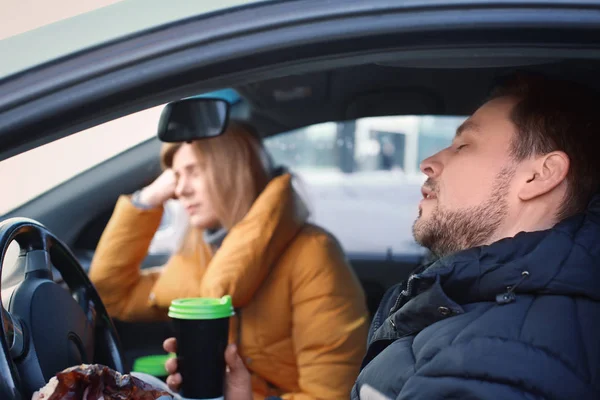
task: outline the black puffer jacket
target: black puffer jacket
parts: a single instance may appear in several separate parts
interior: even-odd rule
[[[352,398],[364,400],[401,399],[565,399],[573,400],[600,399],[600,197],[596,197],[590,204],[586,213],[563,221],[551,230],[521,234],[490,245],[461,252],[439,260],[424,270],[411,276],[405,285],[391,288],[374,319],[369,341],[369,347],[361,373],[353,390]]]

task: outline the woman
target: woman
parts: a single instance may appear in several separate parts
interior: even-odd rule
[[[364,295],[336,240],[322,229],[307,222],[308,212],[292,187],[290,173],[272,171],[264,148],[250,126],[240,122],[231,122],[223,135],[190,143],[164,145],[161,156],[164,172],[156,181],[132,196],[121,196],[97,248],[90,274],[110,314],[121,320],[153,320],[164,319],[171,300],[183,297],[218,297],[228,294],[232,296],[237,315],[232,320],[230,342],[236,343],[240,356],[251,373],[255,400],[277,395],[287,399],[337,399],[348,398],[365,349],[368,319]],[[173,197],[178,198],[189,214],[190,228],[181,248],[163,268],[141,272],[140,266],[161,220],[163,203]]]

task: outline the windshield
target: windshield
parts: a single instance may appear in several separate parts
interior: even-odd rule
[[[412,234],[412,225],[417,216],[418,204],[422,197],[420,187],[426,177],[419,171],[419,165],[425,158],[450,145],[457,128],[466,117],[403,116],[370,118],[347,122],[318,124],[265,139],[266,146],[277,163],[287,166],[298,176],[298,185],[312,212],[312,220],[327,229],[337,237],[347,252],[386,254],[390,256],[423,254],[423,250],[415,243]]]

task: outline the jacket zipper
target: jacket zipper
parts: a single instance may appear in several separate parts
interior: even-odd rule
[[[414,288],[414,284],[413,282],[420,278],[416,275],[411,275],[408,280],[407,282],[406,289],[402,290],[395,302],[393,307],[390,310],[390,314],[397,310],[403,300],[412,296],[413,288]]]
[[[399,308],[401,303],[403,300],[412,296],[413,288],[413,281],[418,277],[415,275],[411,275],[408,280],[405,289],[401,291],[396,300],[393,306],[389,312],[389,316]],[[397,331],[397,327],[394,322],[392,317],[389,320],[390,324],[395,333]]]

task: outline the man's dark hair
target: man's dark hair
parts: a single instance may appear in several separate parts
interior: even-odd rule
[[[512,144],[512,155],[519,161],[531,156],[545,154],[558,150],[566,153],[570,161],[570,166],[567,177],[568,190],[563,204],[558,213],[559,220],[583,211],[600,186],[600,95],[591,89],[573,82],[552,79],[541,75],[519,73],[512,76],[492,91],[492,99],[504,96],[511,96],[519,99],[511,113],[511,118],[517,129],[517,135]]]

